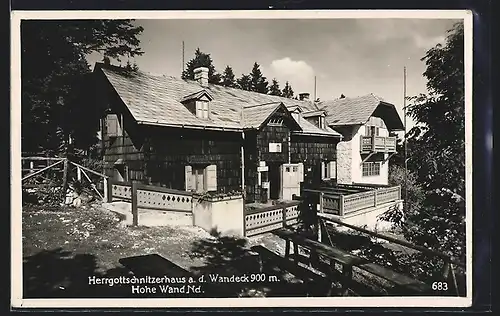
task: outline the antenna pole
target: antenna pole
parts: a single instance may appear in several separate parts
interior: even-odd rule
[[[405,184],[404,197],[404,205],[407,205],[408,201],[407,200],[407,171],[408,173],[407,166],[407,125],[406,104],[406,66],[404,66],[404,77],[403,90],[404,97],[403,104],[404,126],[404,161],[405,175],[404,180]],[[405,209],[406,211],[406,206]]]
[[[184,57],[185,55],[185,45],[183,40],[182,42],[182,70],[184,73],[185,61]]]

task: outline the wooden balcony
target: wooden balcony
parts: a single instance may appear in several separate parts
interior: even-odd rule
[[[361,136],[360,144],[360,149],[361,153],[396,153],[396,137],[372,136]]]

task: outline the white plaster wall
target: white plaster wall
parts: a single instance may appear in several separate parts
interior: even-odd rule
[[[204,200],[198,201],[194,201],[193,206],[193,219],[194,225],[202,228],[208,232],[216,231],[222,235],[227,235],[243,237],[244,229],[244,224],[243,220],[244,212],[244,205],[242,197],[232,197],[219,200],[220,201],[208,201]]]
[[[243,198],[239,197],[241,198],[224,201],[215,202],[212,207],[212,226],[219,232],[224,235],[229,235],[233,236],[244,237],[244,207]]]
[[[352,176],[352,182],[359,183],[377,184],[388,185],[388,161],[381,163],[380,171],[380,175],[376,176],[370,176],[366,177],[362,176],[362,167],[361,165],[362,159],[360,151],[360,144],[361,136],[367,136],[365,126],[363,125],[356,130],[352,141],[353,145]],[[384,128],[379,128],[379,136],[383,136],[385,137],[389,136],[389,131]],[[384,161],[388,156],[388,154],[384,154]]]
[[[353,130],[352,143],[352,168],[351,166],[352,172],[352,182],[361,182],[362,174],[361,163],[362,161],[360,151],[360,136],[365,134],[365,130],[364,126],[358,126]]]
[[[385,231],[389,230],[393,227],[393,223],[387,221],[383,221],[380,217],[395,205],[399,205],[400,209],[402,206],[402,201],[397,201],[388,203],[357,212],[352,215],[348,215],[344,217],[337,217],[338,219],[347,224],[353,225],[359,227],[368,229],[374,231]],[[349,228],[338,224],[334,226],[341,231],[348,230]]]

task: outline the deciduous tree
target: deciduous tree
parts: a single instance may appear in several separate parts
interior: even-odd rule
[[[464,47],[463,24],[455,25],[448,35],[445,45],[440,44],[429,50],[423,58],[427,67],[423,74],[427,80],[428,93],[410,98],[411,103],[408,107],[408,113],[417,125],[408,132],[408,147],[419,149],[410,151],[408,166],[415,175],[424,192],[424,199],[421,207],[414,212],[409,212],[407,237],[418,244],[443,251],[461,259],[465,259],[465,113],[464,86]]]

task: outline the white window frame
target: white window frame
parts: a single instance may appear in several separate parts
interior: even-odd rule
[[[207,119],[209,118],[209,102],[207,101],[201,100],[197,100],[196,103],[196,115],[198,118]]]
[[[366,162],[362,163],[362,177],[367,177],[380,176],[381,170],[381,163],[379,162]]]
[[[321,176],[322,180],[329,180],[336,179],[337,177],[337,165],[335,160],[331,161],[322,161],[321,164]]]

